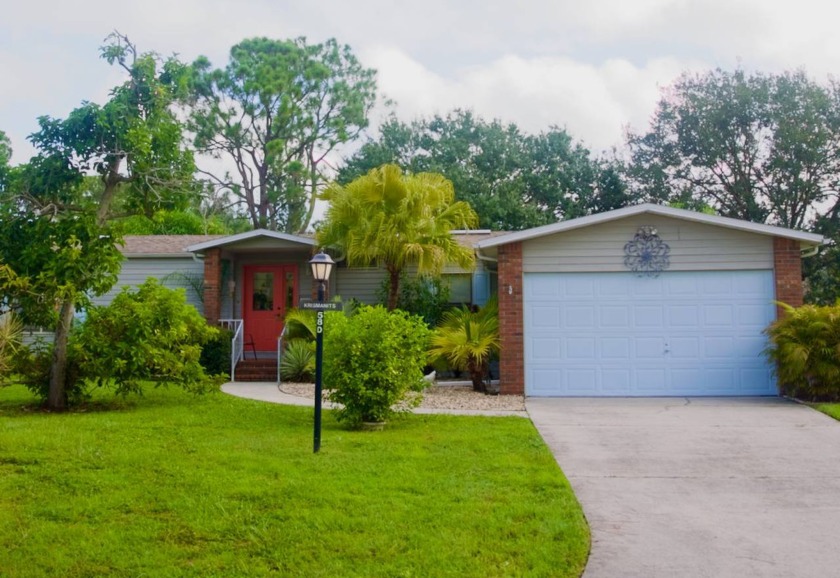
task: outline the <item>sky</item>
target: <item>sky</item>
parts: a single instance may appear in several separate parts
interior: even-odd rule
[[[596,154],[622,145],[625,130],[644,131],[662,93],[681,73],[720,68],[778,72],[801,68],[819,83],[840,72],[840,3],[826,0],[527,0],[425,0],[420,2],[361,0],[146,0],[139,2],[40,0],[1,0],[0,37],[0,128],[12,139],[13,164],[25,162],[34,152],[25,137],[37,129],[37,116],[63,117],[83,101],[104,102],[110,88],[122,81],[119,71],[98,58],[98,48],[113,29],[127,35],[139,50],[178,55],[186,62],[205,54],[215,66],[224,66],[230,47],[245,38],[259,36],[282,39],[304,36],[313,44],[333,37],[350,46],[364,66],[377,69],[380,93],[396,102],[393,112],[405,121],[463,107],[487,119],[497,118],[534,133],[558,125]],[[381,106],[374,111],[373,127],[387,114]]]

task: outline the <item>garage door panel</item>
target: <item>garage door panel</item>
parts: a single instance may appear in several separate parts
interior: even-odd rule
[[[666,307],[667,321],[668,326],[673,327],[696,327],[699,321],[699,306],[691,304],[683,304],[679,305],[669,305]]]
[[[599,316],[599,324],[600,328],[627,329],[631,327],[630,320],[630,312],[627,306],[611,306],[605,305],[598,310]]]
[[[668,354],[671,358],[678,359],[696,359],[701,353],[701,338],[694,336],[692,337],[681,337],[669,339],[667,356]]]
[[[526,390],[527,395],[624,395],[639,396],[662,395],[776,395],[775,380],[762,353],[768,342],[762,331],[774,318],[772,271],[724,271],[716,272],[665,272],[657,278],[641,278],[629,273],[525,274],[525,295],[542,295],[525,302]]]
[[[560,280],[554,276],[540,276],[533,279],[525,288],[525,295],[529,298],[544,298],[542,297],[555,298],[560,297]]]
[[[634,317],[634,328],[664,328],[664,312],[661,306],[635,306],[633,310]]]
[[[748,329],[752,332],[757,329],[762,330],[768,325],[767,312],[767,305],[740,304],[737,308],[736,314],[737,324],[741,329]]]
[[[561,395],[566,394],[560,370],[558,369],[533,369],[528,372],[529,381],[534,395]]]
[[[564,293],[567,297],[588,296],[592,296],[595,290],[594,286],[595,280],[585,277],[579,277],[567,280],[564,286],[565,290]]]
[[[584,328],[588,329],[593,328],[595,321],[595,308],[592,306],[570,306],[565,308],[565,326],[568,328]]]
[[[667,377],[665,368],[640,365],[635,368],[635,381],[632,393],[646,395],[667,395]]]
[[[601,348],[600,356],[603,361],[614,362],[618,361],[629,362],[631,349],[631,341],[629,337],[604,337],[599,340]]]
[[[533,352],[533,357],[534,361],[543,361],[541,360],[555,361],[559,360],[561,356],[561,339],[557,338],[542,338],[540,339],[532,339],[531,344]]]
[[[630,370],[626,368],[620,369],[615,369],[605,368],[601,370],[601,393],[605,395],[624,396],[629,395],[632,390],[632,374]]]
[[[717,304],[713,305],[705,305],[703,308],[703,323],[705,327],[733,327],[735,324],[735,315],[734,306],[730,304]]]
[[[566,358],[572,363],[582,360],[588,361],[591,365],[597,359],[596,354],[596,343],[595,338],[587,338],[571,337],[566,339]]]
[[[566,391],[571,395],[588,395],[587,392],[596,390],[598,386],[598,372],[596,368],[590,367],[574,367],[569,369],[565,372],[566,384]]]
[[[638,337],[634,339],[635,349],[635,358],[640,359],[660,359],[664,357],[666,348],[665,340],[661,337]]]

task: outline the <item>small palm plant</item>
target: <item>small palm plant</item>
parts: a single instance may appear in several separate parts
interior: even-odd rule
[[[782,303],[777,303],[786,311],[785,315],[774,322],[765,330],[772,343],[764,352],[775,363],[780,386],[790,395],[815,401],[828,401],[840,399],[840,305],[822,307],[811,305],[794,308]]]
[[[280,376],[284,381],[299,382],[312,382],[315,371],[315,357],[314,344],[306,339],[296,338],[289,342],[280,362]]]
[[[499,350],[500,344],[497,301],[494,297],[482,308],[476,312],[465,306],[445,313],[441,322],[433,334],[429,354],[431,360],[442,358],[446,360],[452,368],[468,372],[475,391],[486,392],[484,377],[488,372],[490,360]]]

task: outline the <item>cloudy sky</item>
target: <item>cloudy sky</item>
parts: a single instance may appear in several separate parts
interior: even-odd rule
[[[102,101],[121,76],[97,56],[102,41],[114,28],[127,35],[141,50],[178,55],[188,61],[203,53],[216,65],[224,65],[228,49],[243,38],[261,35],[281,39],[305,35],[312,44],[333,37],[351,46],[364,65],[378,70],[380,91],[397,102],[396,114],[406,120],[459,107],[470,108],[482,116],[516,122],[523,130],[537,132],[551,125],[562,126],[596,153],[621,143],[625,128],[644,129],[662,89],[683,71],[740,67],[775,72],[801,67],[821,83],[840,71],[840,4],[826,0],[553,0],[425,0],[420,2],[361,0],[146,0],[142,2],[29,0],[4,5],[0,28],[0,128],[10,136],[15,151],[13,162],[25,162],[33,152],[25,137],[37,128],[37,115],[64,116],[83,100]]]

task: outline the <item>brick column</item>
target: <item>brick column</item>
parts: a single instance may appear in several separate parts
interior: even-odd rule
[[[523,301],[522,246],[519,242],[498,246],[498,280],[499,326],[501,344],[500,359],[500,393],[505,394],[524,394],[524,345],[523,322]]]
[[[798,241],[779,237],[773,237],[774,259],[775,299],[795,307],[803,305],[803,291],[800,244]],[[783,309],[777,306],[777,317],[781,317],[784,313]]]
[[[221,260],[221,248],[213,248],[206,251],[204,258],[204,315],[210,325],[216,325],[220,319],[221,313],[221,279],[222,275]]]

